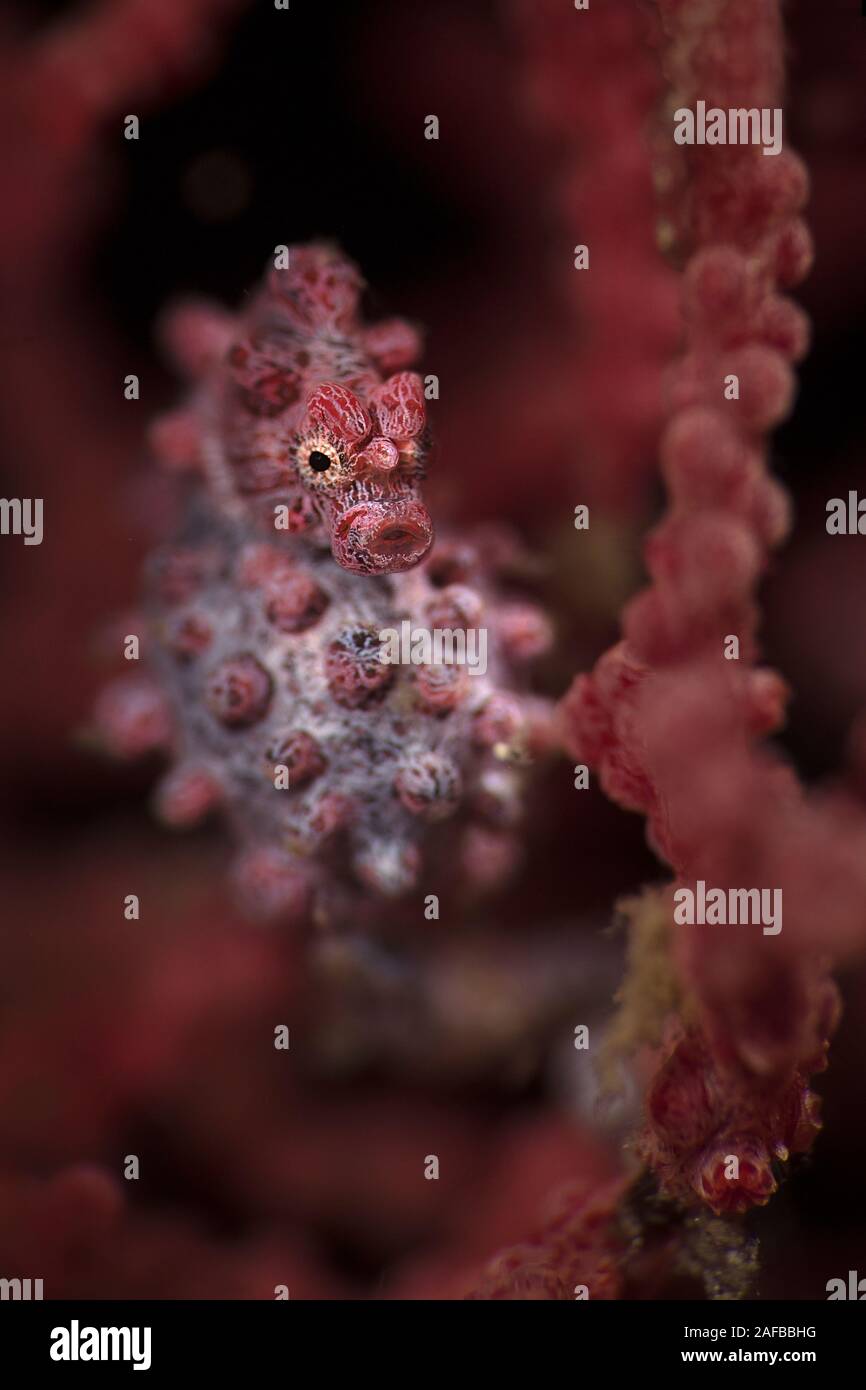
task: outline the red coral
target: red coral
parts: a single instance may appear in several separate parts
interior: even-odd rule
[[[787,906],[783,938],[725,935],[744,928],[680,927],[675,949],[684,989],[700,1020],[676,1046],[650,1088],[643,1153],[667,1190],[681,1197],[696,1194],[719,1212],[763,1202],[775,1185],[770,1162],[810,1143],[817,1127],[806,1077],[819,1065],[835,1019],[825,953],[849,948],[857,932],[866,826],[849,823],[841,833],[831,814],[806,802],[791,773],[771,753],[755,748],[755,738],[780,726],[786,689],[777,674],[756,668],[758,615],[753,597],[770,549],[783,539],[789,522],[784,494],[766,475],[764,434],[789,411],[794,390],[789,362],[802,356],[808,337],[803,314],[777,292],[805,274],[810,262],[808,234],[799,216],[808,188],[803,167],[791,152],[766,159],[758,146],[691,146],[676,153],[669,134],[663,145],[667,210],[677,243],[690,249],[682,278],[686,350],[671,375],[670,418],[662,439],[662,462],[670,492],[669,514],[647,541],[644,558],[653,584],[630,602],[623,616],[624,642],[601,659],[591,677],[579,676],[560,707],[569,751],[598,767],[604,788],[619,804],[648,816],[650,841],[686,886],[700,879],[714,885],[765,884],[781,888]],[[781,25],[776,1],[713,0],[700,8],[661,2],[666,35],[665,66],[680,105],[778,106],[782,69]],[[740,1150],[740,1179],[722,1181],[723,1154]],[[740,400],[724,400],[722,385],[730,372],[740,377]],[[828,883],[838,874],[832,929],[826,929]],[[733,635],[739,650],[724,651]]]
[[[697,1196],[718,1214],[743,1211],[754,1205],[764,1205],[777,1187],[773,1166],[795,1153],[807,1150],[820,1128],[820,1101],[809,1089],[804,1075],[796,1070],[783,1085],[774,1080],[763,1086],[745,1070],[725,1070],[701,1034],[695,1030],[672,1040],[646,1095],[647,1127],[639,1142],[639,1151],[668,1193],[687,1203]]]
[[[556,281],[558,297],[579,317],[580,350],[561,365],[569,380],[569,403],[584,463],[578,465],[579,500],[625,512],[641,508],[652,471],[658,432],[663,417],[662,374],[677,338],[676,278],[658,254],[655,239],[656,214],[651,162],[651,122],[662,90],[655,54],[656,28],[636,4],[607,4],[578,15],[555,0],[517,0],[513,9],[525,67],[524,100],[531,118],[554,140],[558,161],[554,182],[556,210],[566,229]],[[575,269],[569,251],[573,242],[589,248],[588,269]]]
[[[532,1240],[503,1252],[488,1265],[470,1298],[488,1300],[610,1300],[620,1297],[622,1288],[621,1264],[625,1243],[616,1228],[617,1210],[623,1191],[621,1182],[616,1182],[597,1187],[576,1183],[559,1195],[556,1212]]]

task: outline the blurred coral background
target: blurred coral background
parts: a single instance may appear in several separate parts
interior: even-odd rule
[[[181,838],[155,825],[147,802],[160,765],[117,768],[95,754],[85,731],[146,552],[172,519],[172,485],[147,460],[146,424],[177,397],[155,333],[164,307],[182,293],[238,303],[278,243],[332,237],[362,266],[376,312],[402,314],[426,327],[424,366],[441,380],[428,504],[437,520],[514,525],[534,560],[528,587],[556,616],[558,639],[537,688],[556,697],[616,639],[619,608],[641,581],[640,538],[660,511],[655,387],[678,333],[643,172],[617,171],[629,213],[600,226],[592,194],[606,174],[593,121],[609,85],[632,81],[637,106],[656,100],[651,52],[584,64],[571,148],[544,80],[539,28],[551,6],[487,1],[409,6],[386,0],[316,6],[118,0],[91,10],[35,0],[2,13],[2,383],[2,496],[45,498],[44,544],[4,538],[1,716],[3,904],[0,944],[0,1274],[44,1277],[47,1297],[270,1298],[281,1283],[298,1299],[461,1297],[490,1257],[530,1235],[559,1189],[575,1180],[597,1187],[621,1173],[637,1100],[601,1105],[591,1059],[571,1041],[580,1022],[601,1038],[624,963],[614,902],[664,878],[637,818],[616,809],[595,789],[577,796],[565,760],[541,770],[523,828],[524,862],[515,883],[484,903],[444,896],[441,921],[387,908],[376,939],[317,940],[247,923],[225,892],[226,832],[214,825]],[[782,744],[809,785],[866,774],[855,726],[866,705],[866,566],[855,540],[826,537],[824,503],[862,482],[866,203],[866,25],[856,4],[788,4],[788,131],[809,168],[816,268],[797,296],[814,324],[795,412],[773,441],[773,467],[794,495],[795,527],[764,588],[764,652],[795,689]],[[823,1077],[825,1131],[770,1205],[747,1219],[761,1242],[760,1297],[823,1298],[826,1280],[862,1266],[866,1241],[864,1086],[866,976],[852,969],[841,981],[846,1009]],[[622,263],[612,302],[575,287],[573,244],[592,239]],[[572,511],[592,505],[591,543],[577,545]],[[141,139],[124,141],[122,117],[140,115]],[[123,376],[136,372],[142,400],[124,401]],[[124,920],[123,898],[140,895],[141,921]],[[273,1028],[290,1026],[290,1052],[274,1050]],[[440,1180],[423,1179],[424,1155],[439,1155]],[[125,1155],[139,1155],[141,1179],[124,1181]],[[675,1297],[662,1280],[629,1296]],[[426,114],[439,115],[440,140],[422,138]]]

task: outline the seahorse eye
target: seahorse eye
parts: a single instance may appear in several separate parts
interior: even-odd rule
[[[330,492],[345,485],[352,474],[352,468],[337,442],[324,433],[318,433],[298,441],[296,457],[299,477],[309,488],[323,492]]]

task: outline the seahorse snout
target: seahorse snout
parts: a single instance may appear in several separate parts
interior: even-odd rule
[[[424,504],[417,500],[398,499],[387,501],[366,501],[335,515],[330,526],[331,546],[333,557],[344,569],[357,574],[396,573],[410,569],[419,563],[429,551],[434,535],[431,518]]]

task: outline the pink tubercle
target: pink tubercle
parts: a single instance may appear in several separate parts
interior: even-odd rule
[[[460,772],[451,760],[434,753],[428,753],[405,764],[399,771],[395,779],[395,790],[402,805],[411,814],[427,821],[438,821],[451,815],[458,805],[462,792]]]
[[[233,876],[236,889],[247,911],[261,919],[283,918],[287,921],[296,921],[303,917],[309,903],[310,885],[308,877],[289,854],[274,847],[259,847],[245,852],[236,863]]]
[[[99,697],[94,713],[97,737],[114,757],[134,759],[150,752],[168,747],[172,737],[172,722],[167,699],[159,687],[147,677],[133,675],[120,678],[107,687]]]
[[[196,825],[221,803],[224,794],[220,781],[208,768],[195,764],[185,764],[173,768],[160,783],[154,798],[154,809],[162,823],[179,829]]]
[[[250,655],[242,654],[224,661],[212,671],[208,679],[205,694],[206,706],[218,721],[230,728],[243,727],[258,721],[266,712],[272,696],[272,681],[267,671]]]
[[[299,570],[291,570],[270,580],[265,589],[265,611],[269,622],[280,631],[286,633],[300,633],[315,625],[323,615],[329,604],[329,596],[311,576]]]

